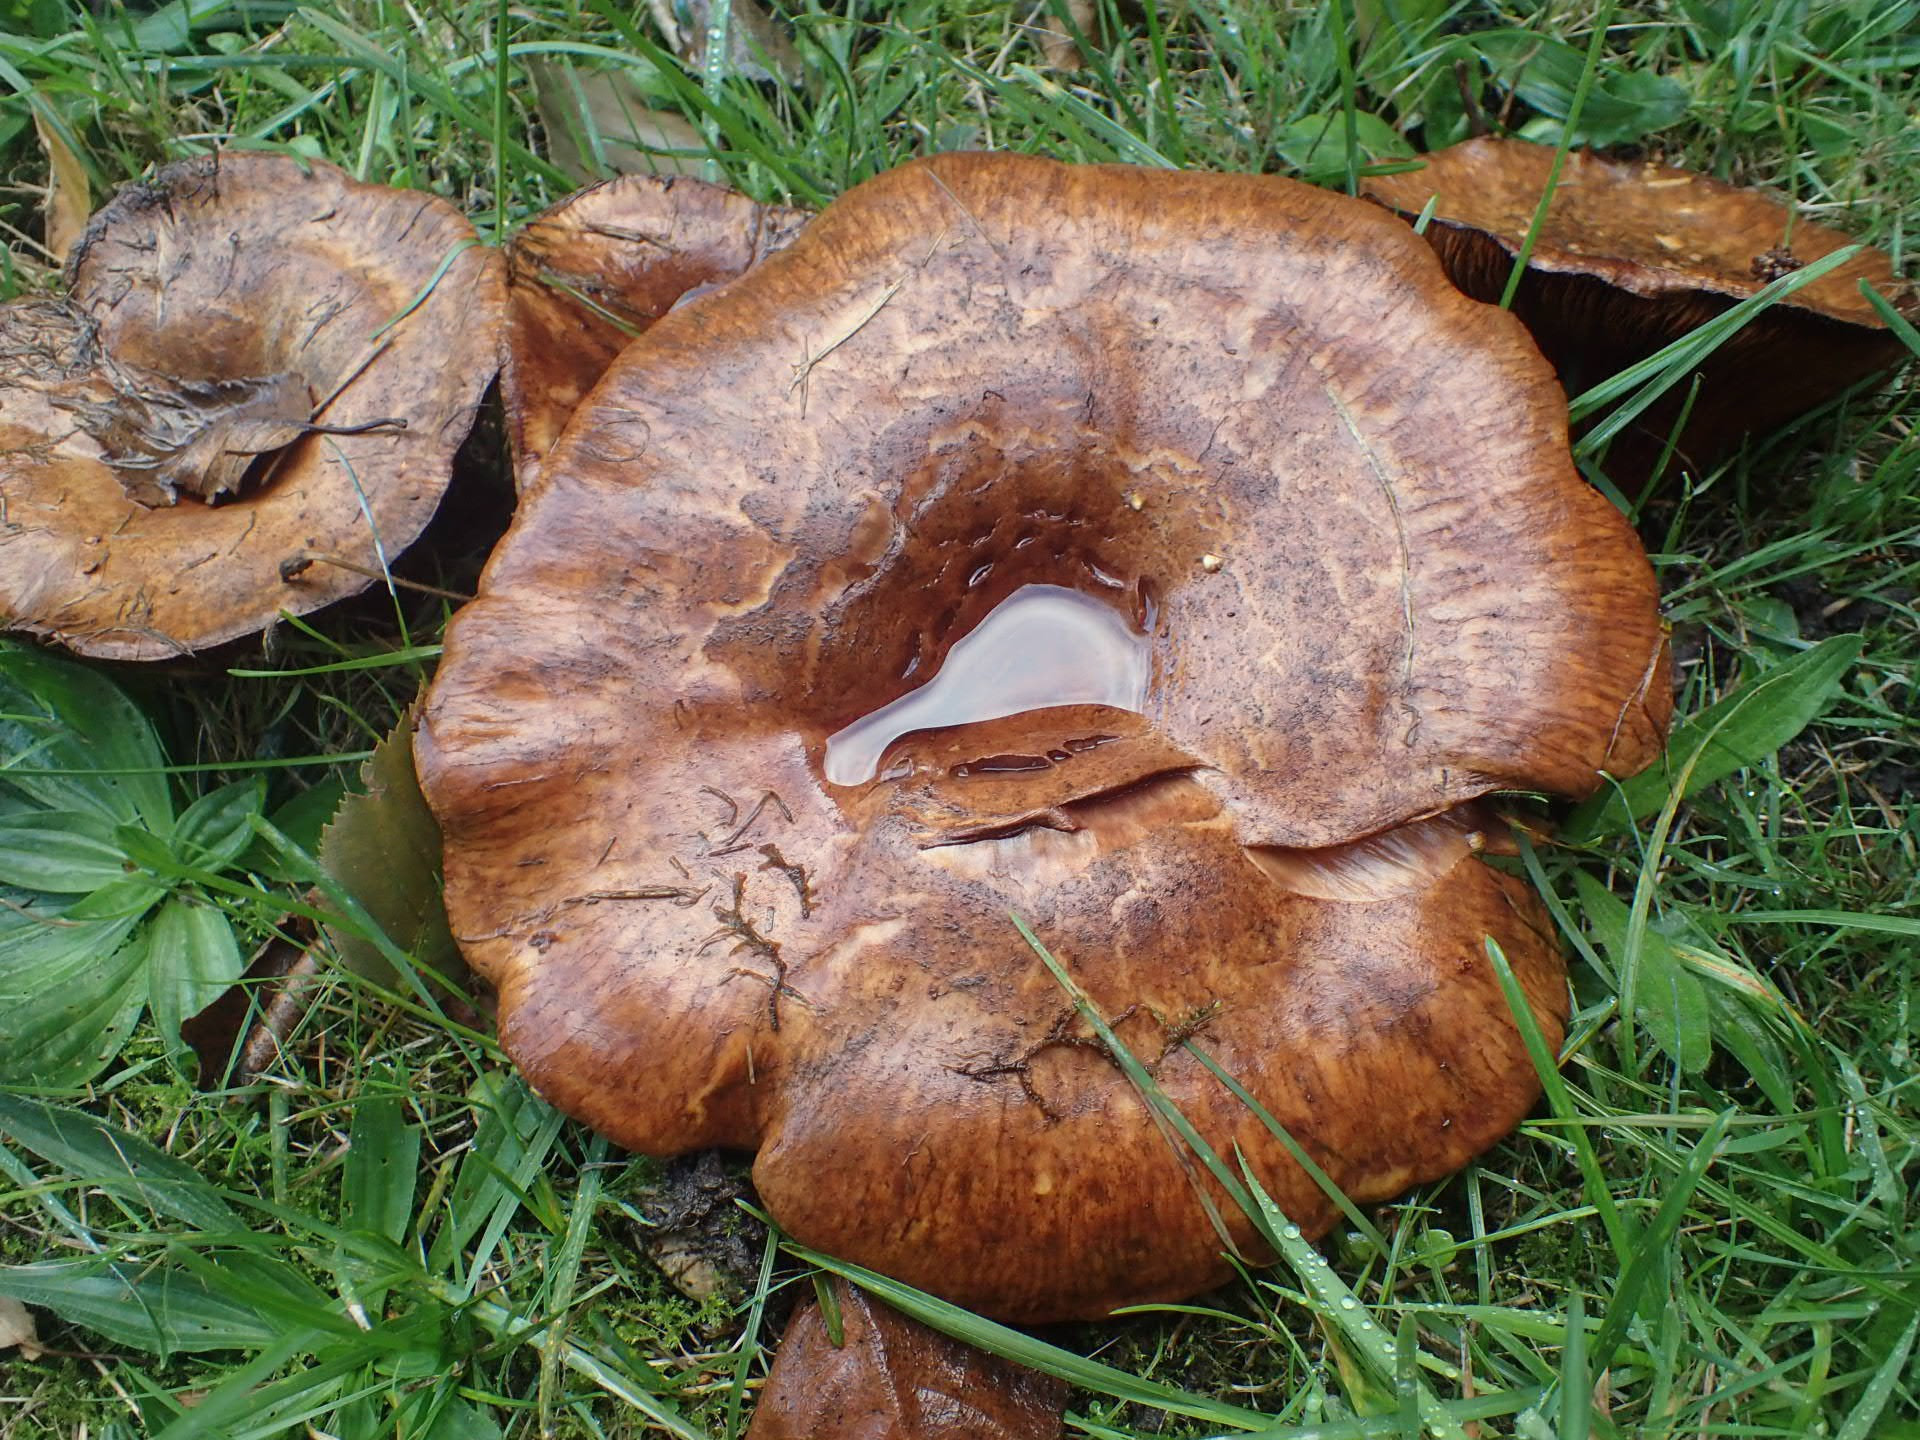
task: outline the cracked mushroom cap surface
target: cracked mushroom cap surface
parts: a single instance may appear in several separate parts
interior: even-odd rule
[[[791,241],[809,217],[806,211],[757,203],[733,190],[680,176],[632,175],[586,188],[530,220],[507,245],[508,316],[502,390],[518,488],[530,487],[576,407],[627,343],[682,301],[722,285]]]
[[[1483,945],[1498,940],[1549,1036],[1561,1033],[1566,982],[1547,919],[1526,886],[1478,858],[1494,831],[1471,802],[1508,788],[1583,795],[1658,753],[1670,705],[1654,578],[1634,535],[1570,465],[1560,391],[1516,320],[1454,291],[1426,246],[1380,208],[1279,179],[1064,165],[1023,156],[950,155],[910,164],[852,190],[749,276],[662,320],[626,350],[580,411],[450,635],[415,747],[425,793],[444,827],[449,914],[466,955],[499,989],[503,1044],[545,1096],[629,1148],[660,1155],[711,1145],[757,1151],[753,1177],[772,1215],[803,1241],[1005,1319],[1038,1322],[1198,1292],[1230,1273],[1202,1194],[1244,1248],[1251,1232],[1173,1148],[1008,918],[1028,921],[1221,1154],[1238,1144],[1294,1222],[1317,1232],[1336,1214],[1320,1190],[1184,1045],[1202,1045],[1359,1201],[1452,1171],[1502,1136],[1533,1103],[1537,1083]]]
[[[1582,150],[1567,155],[1513,306],[1574,394],[1645,357],[1790,272],[1854,243],[1854,237],[1799,216],[1767,194],[1666,165],[1613,161]],[[1904,307],[1911,299],[1886,253],[1868,249],[1764,311],[1702,363],[1703,389],[1688,423],[1686,441],[1700,461],[1719,453],[1745,431],[1775,427],[1903,358],[1903,346],[1859,289],[1862,279]],[[1364,179],[1361,193],[1411,219],[1435,203],[1426,234],[1458,286],[1479,300],[1498,301],[1545,189],[1555,147],[1483,136],[1428,155],[1422,169]],[[1645,416],[1641,429],[1662,438],[1677,417],[1685,386]]]
[[[453,206],[430,195],[355,182],[333,166],[262,153],[233,152],[171,165],[122,192],[96,215],[70,259],[68,298],[0,306],[0,619],[83,653],[117,659],[164,659],[262,630],[283,610],[303,614],[374,584],[366,573],[301,558],[334,555],[375,573],[410,544],[434,513],[497,362],[504,303],[503,266]]]

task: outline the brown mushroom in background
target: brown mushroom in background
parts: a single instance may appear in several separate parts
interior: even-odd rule
[[[530,221],[508,244],[509,308],[502,384],[517,488],[527,490],[577,405],[629,341],[684,299],[725,283],[791,241],[809,217],[804,211],[759,204],[736,192],[688,178],[635,175],[588,187]]]
[[[1006,1321],[1041,1322],[1192,1294],[1231,1274],[1203,1196],[1250,1251],[1251,1229],[1157,1130],[1147,1108],[1009,923],[1016,911],[1047,941],[1213,1147],[1242,1154],[1295,1224],[1319,1234],[1337,1211],[1281,1145],[1183,1046],[1192,1038],[1251,1091],[1347,1193],[1364,1204],[1454,1170],[1503,1136],[1534,1101],[1538,1083],[1483,947],[1498,940],[1550,1040],[1565,1019],[1564,966],[1530,887],[1480,860],[1492,825],[1466,805],[1501,789],[1583,795],[1655,757],[1671,710],[1654,578],[1632,530],[1571,466],[1560,389],[1515,319],[1454,291],[1427,247],[1379,208],[1276,178],[1075,166],[1010,155],[941,155],[853,189],[780,254],[630,344],[577,414],[449,637],[415,746],[424,790],[444,829],[453,931],[499,992],[503,1044],[548,1099],[626,1146],[658,1156],[712,1145],[757,1152],[754,1181],[771,1215],[797,1238]]]
[[[1772,197],[1673,167],[1612,161],[1578,150],[1568,154],[1513,305],[1573,396],[1665,346],[1791,271],[1854,242],[1851,236],[1796,216]],[[1707,466],[1751,431],[1776,428],[1903,358],[1904,348],[1857,287],[1863,278],[1885,294],[1905,291],[1885,254],[1870,249],[1767,309],[1702,362],[1700,390],[1677,447],[1682,463]],[[1411,219],[1436,204],[1426,235],[1457,285],[1474,298],[1497,303],[1544,194],[1554,147],[1483,136],[1428,155],[1424,169],[1364,179],[1361,193]],[[1684,382],[1646,411],[1613,448],[1617,468],[1629,475],[1646,470],[1662,450],[1687,398]]]
[[[258,631],[284,611],[304,613],[359,591],[413,540],[435,511],[497,361],[504,296],[501,265],[452,205],[427,195],[356,182],[332,166],[262,153],[231,152],[164,167],[151,181],[126,188],[95,217],[69,260],[69,298],[0,306],[0,621],[87,654],[118,659],[163,659]],[[338,556],[358,568],[301,562],[314,553]]]
[[[832,1287],[842,1331],[837,1345],[819,1306],[810,1302],[789,1322],[771,1373],[756,1406],[747,1440],[1057,1440],[1067,1391],[1066,1384],[976,1350],[912,1320],[842,1281]]]

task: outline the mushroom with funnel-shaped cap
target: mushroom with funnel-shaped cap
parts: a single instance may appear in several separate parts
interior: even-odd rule
[[[501,262],[450,204],[428,195],[355,182],[333,166],[263,153],[234,152],[173,164],[122,192],[95,217],[69,260],[69,297],[0,308],[0,621],[87,654],[118,659],[168,658],[255,632],[286,611],[301,614],[363,590],[431,519],[497,364],[504,296]],[[307,564],[315,553],[347,564]]]
[[[847,193],[780,254],[630,344],[577,414],[449,637],[415,746],[425,793],[444,827],[449,914],[470,961],[498,987],[503,1045],[546,1097],[626,1146],[656,1155],[713,1145],[757,1152],[754,1180],[772,1217],[801,1240],[1005,1320],[1037,1323],[1198,1292],[1231,1274],[1204,1202],[1231,1211],[1176,1151],[1008,919],[1016,911],[1056,950],[1164,1090],[1223,1155],[1237,1147],[1294,1222],[1319,1233],[1337,1212],[1312,1179],[1182,1043],[1202,1043],[1352,1197],[1366,1202],[1451,1171],[1504,1135],[1534,1100],[1538,1082],[1484,949],[1497,940],[1550,1039],[1565,1018],[1565,977],[1546,917],[1525,884],[1485,863],[1476,797],[1511,789],[1583,795],[1658,753],[1670,705],[1653,574],[1630,528],[1570,465],[1560,390],[1516,320],[1454,291],[1427,246],[1378,207],[1274,178],[1075,166],[1010,155],[947,155],[901,167]]]
[[[1794,215],[1786,206],[1759,192],[1665,165],[1618,162],[1579,151],[1568,153],[1513,304],[1571,393],[1576,394],[1664,347],[1795,269],[1853,243],[1848,235]],[[1679,455],[1696,466],[1713,462],[1747,432],[1777,427],[1902,359],[1903,345],[1858,287],[1863,280],[1904,300],[1907,294],[1885,253],[1868,249],[1759,314],[1700,364],[1700,387],[1679,440]],[[1426,235],[1457,285],[1479,300],[1498,301],[1537,212],[1555,152],[1550,146],[1483,136],[1426,156],[1424,168],[1365,179],[1361,193],[1411,218],[1434,205]],[[1656,460],[1688,397],[1684,383],[1648,409],[1619,444],[1630,472]]]
[[[530,486],[575,408],[629,341],[683,300],[718,287],[788,243],[809,218],[805,211],[756,203],[737,192],[683,177],[632,175],[579,191],[528,222],[507,245],[508,317],[501,385],[518,489]]]

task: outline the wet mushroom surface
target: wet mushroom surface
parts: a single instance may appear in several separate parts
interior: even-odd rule
[[[1582,796],[1658,754],[1671,702],[1652,570],[1626,522],[1573,471],[1559,386],[1515,319],[1457,293],[1425,244],[1379,207],[1272,178],[1073,166],[1009,155],[950,155],[908,165],[852,190],[752,273],[658,322],[624,352],[577,414],[449,637],[415,748],[424,790],[443,827],[452,926],[471,962],[498,987],[503,1044],[545,1097],[627,1147],[659,1156],[712,1145],[755,1152],[754,1181],[773,1218],[799,1239],[1002,1319],[1033,1323],[1198,1292],[1231,1273],[1197,1178],[1010,922],[1017,911],[1061,958],[1164,1089],[1223,1155],[1237,1145],[1291,1219],[1314,1234],[1336,1214],[1323,1192],[1186,1047],[1204,1046],[1357,1201],[1456,1170],[1525,1114],[1538,1084],[1484,948],[1499,943],[1550,1041],[1565,1019],[1565,975],[1546,914],[1525,884],[1480,859],[1499,827],[1472,802],[1504,789]],[[1237,1246],[1252,1234],[1212,1190]]]
[[[1793,271],[1856,242],[1853,236],[1798,215],[1769,194],[1670,166],[1610,160],[1587,151],[1568,153],[1513,305],[1574,395],[1651,354]],[[1749,432],[1777,427],[1904,358],[1904,347],[1859,288],[1863,280],[1909,310],[1913,299],[1885,253],[1869,248],[1765,310],[1701,364],[1701,387],[1679,440],[1682,459],[1706,465]],[[1498,301],[1535,217],[1555,153],[1553,146],[1483,136],[1428,155],[1423,168],[1364,179],[1361,193],[1411,219],[1434,203],[1426,235],[1457,284],[1476,299]],[[1679,419],[1687,387],[1680,386],[1644,414],[1625,447],[1634,454],[1658,449]]]
[[[573,411],[627,343],[677,305],[719,287],[791,241],[808,219],[808,211],[761,204],[726,188],[679,176],[633,175],[583,189],[529,221],[507,244],[508,314],[502,384],[517,488],[530,487]]]
[[[6,623],[91,655],[120,659],[168,658],[261,630],[283,610],[301,614],[365,589],[431,519],[496,366],[505,297],[501,264],[454,206],[433,196],[356,182],[333,166],[262,153],[233,152],[171,165],[121,193],[95,216],[68,263],[69,296],[0,306],[0,616]]]
[[[803,1304],[785,1329],[771,1373],[756,1404],[747,1440],[1013,1440],[1056,1440],[1068,1387],[1059,1381],[972,1348],[901,1315],[850,1284],[836,1281],[831,1288],[834,1322],[816,1302]]]

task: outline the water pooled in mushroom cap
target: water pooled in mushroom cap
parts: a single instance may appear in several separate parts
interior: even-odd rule
[[[873,778],[888,747],[910,732],[978,723],[1060,706],[1093,704],[1138,712],[1145,702],[1151,667],[1150,642],[1114,607],[1073,589],[1048,583],[1022,586],[987,615],[974,630],[953,644],[941,667],[927,683],[837,731],[826,742],[825,776],[834,785],[857,785]],[[1035,754],[995,754],[976,762],[988,772],[1046,768],[1062,742],[1055,738],[1037,746]]]

